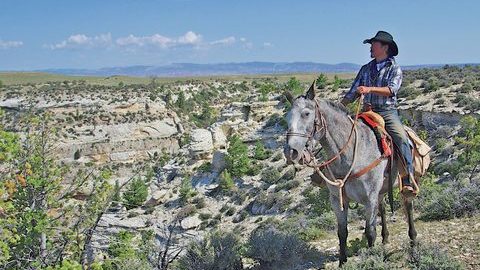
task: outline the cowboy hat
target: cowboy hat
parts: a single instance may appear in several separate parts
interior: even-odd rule
[[[371,44],[374,41],[380,41],[382,42],[387,43],[390,45],[392,57],[398,55],[398,47],[394,40],[392,35],[385,31],[378,31],[376,35],[373,37],[369,39],[365,39],[363,42],[364,44],[369,43]]]

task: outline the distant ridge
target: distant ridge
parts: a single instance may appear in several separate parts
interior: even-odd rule
[[[147,76],[173,77],[196,76],[233,75],[277,74],[300,73],[332,73],[357,72],[362,65],[351,63],[327,64],[324,63],[306,62],[245,62],[243,63],[222,63],[206,64],[184,63],[174,63],[166,65],[156,66],[139,65],[120,67],[109,67],[97,69],[51,69],[35,70],[35,71],[66,75],[99,76],[111,76],[115,75],[136,76],[144,77]],[[444,64],[433,64],[431,65],[420,65],[402,66],[403,69],[436,68],[444,66]],[[456,66],[463,66],[467,64],[453,64]]]

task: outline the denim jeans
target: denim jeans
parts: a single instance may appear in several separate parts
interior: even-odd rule
[[[413,174],[414,170],[412,160],[413,159],[410,146],[408,140],[408,136],[399,117],[398,110],[394,108],[395,109],[379,109],[373,110],[384,118],[385,122],[385,128],[392,138],[394,143],[399,149],[406,162],[408,172]]]

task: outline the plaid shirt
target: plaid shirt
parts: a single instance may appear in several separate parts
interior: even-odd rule
[[[358,73],[349,91],[345,94],[345,98],[351,101],[355,100],[360,95],[356,92],[358,86],[377,87],[383,87],[388,86],[392,94],[391,96],[382,96],[372,93],[365,94],[364,100],[364,104],[371,104],[373,110],[383,110],[395,108],[397,104],[397,94],[400,88],[402,81],[402,72],[400,67],[395,61],[394,57],[390,57],[376,64],[376,60],[374,59],[362,67]]]

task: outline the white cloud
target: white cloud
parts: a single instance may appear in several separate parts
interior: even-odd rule
[[[0,39],[0,49],[6,49],[19,47],[23,45],[23,42],[21,41],[5,41]]]
[[[244,48],[251,49],[253,48],[253,43],[247,40],[246,38],[242,37],[241,36],[240,40],[243,45]]]
[[[160,49],[165,50],[179,48],[208,49],[218,46],[232,46],[238,43],[239,46],[251,49],[254,44],[243,37],[238,39],[234,36],[228,36],[221,39],[209,41],[205,41],[202,35],[193,31],[189,31],[184,34],[176,37],[165,36],[157,33],[151,35],[141,36],[137,36],[133,34],[113,39],[110,33],[106,34],[102,34],[95,36],[89,36],[85,34],[75,34],[60,42],[53,44],[43,46],[52,50],[69,49],[94,48],[112,48],[114,47],[128,51],[134,52],[142,48],[149,49]]]
[[[264,48],[268,48],[273,47],[273,44],[269,42],[264,42],[263,45]]]
[[[157,34],[150,36],[136,37],[138,36],[130,35],[126,37],[119,38],[116,40],[116,44],[120,46],[138,46],[140,47],[148,45],[153,45],[165,48],[176,42],[170,38]]]
[[[232,36],[224,38],[223,39],[217,40],[210,42],[211,45],[230,45],[235,43],[236,42],[236,38]]]
[[[136,46],[138,47],[151,46],[163,48],[168,48],[180,46],[198,46],[202,44],[202,36],[192,31],[188,31],[188,32],[181,36],[177,38],[168,37],[158,34],[154,34],[150,36],[135,36],[131,34],[129,36],[116,39],[116,44],[122,47],[129,47]]]
[[[111,33],[101,34],[100,35],[91,37],[84,34],[78,34],[72,35],[65,40],[55,44],[47,46],[53,50],[57,49],[80,48],[102,47],[106,47],[111,45]]]
[[[202,36],[191,31],[189,31],[184,35],[178,38],[178,43],[183,44],[196,45],[202,42]]]

